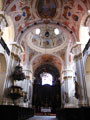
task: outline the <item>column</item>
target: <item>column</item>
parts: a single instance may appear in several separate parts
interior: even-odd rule
[[[77,86],[78,96],[78,105],[79,107],[83,106],[87,106],[88,104],[87,93],[85,79],[85,74],[84,67],[83,56],[82,49],[83,43],[82,45],[79,41],[79,43],[76,43],[76,45],[72,47],[72,51],[71,51],[73,54],[74,55],[74,59],[73,59],[75,63],[76,68],[75,73],[76,80],[78,87]]]
[[[64,86],[64,108],[71,108],[76,107],[76,104],[74,96],[75,90],[75,86],[73,78],[73,70],[72,70],[68,68],[69,69],[65,69],[62,74],[63,74]]]
[[[3,102],[6,104],[13,104],[12,100],[8,98],[7,99],[8,93],[7,92],[9,87],[10,87],[14,84],[12,79],[10,78],[12,77],[10,77],[14,70],[15,66],[19,64],[20,60],[20,56],[22,51],[22,47],[16,43],[15,42],[11,44],[11,49],[9,58],[8,63],[7,70],[7,74],[5,83],[4,88],[4,92],[5,94],[4,95],[6,100]]]
[[[79,85],[79,88],[78,88],[80,92],[79,102],[79,106],[88,106],[88,102],[87,93],[85,79],[85,74],[83,60],[83,56],[81,52],[79,55],[75,55],[74,59],[76,64],[76,75],[77,81]]]
[[[23,91],[26,91],[27,95],[27,101],[26,102],[22,101],[19,105],[23,106],[24,107],[30,107],[31,109],[32,105],[32,101],[33,87],[32,73],[32,66],[30,66],[30,55],[31,51],[29,47],[27,45],[25,46],[24,57],[24,61],[22,63],[24,74],[25,72],[26,79],[23,81],[22,82]]]
[[[29,85],[30,93],[30,97],[29,106],[32,107],[32,103],[33,91],[33,84],[34,80],[33,82],[33,76],[32,65],[30,67],[31,74],[30,75],[30,87]]]
[[[27,108],[31,107],[30,105],[31,97],[31,93],[32,95],[31,91],[32,93],[31,88],[32,84],[31,83],[30,77],[31,71],[27,69],[24,69],[23,71],[25,75],[25,79],[22,81],[20,81],[16,83],[18,87],[19,85],[22,89],[23,97],[18,100],[17,101],[17,105],[21,106],[22,107],[26,107],[24,108],[28,107]]]

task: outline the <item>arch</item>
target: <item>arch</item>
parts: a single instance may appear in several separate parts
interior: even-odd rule
[[[39,21],[35,22],[31,24],[30,24],[22,29],[21,33],[19,33],[16,39],[17,42],[21,43],[23,39],[23,37],[24,37],[26,33],[30,32],[32,29],[37,27],[41,25],[45,25],[44,21]],[[75,35],[70,28],[63,24],[59,22],[55,22],[51,21],[48,25],[52,25],[58,27],[56,28],[61,28],[70,36],[72,36],[73,40],[73,42],[77,41],[77,39]]]
[[[37,104],[35,103],[38,103],[38,107],[45,107],[49,108],[47,107],[52,107],[52,111],[53,110],[57,109],[57,107],[61,107],[61,86],[59,78],[60,78],[60,73],[57,68],[53,65],[49,64],[51,63],[48,63],[44,64],[39,64],[41,65],[37,67],[34,73],[35,78],[34,80],[33,93],[33,97],[32,102],[35,107],[35,109],[37,108]],[[50,79],[48,75],[51,75],[52,77],[52,79]],[[58,99],[57,97],[58,95]]]
[[[81,44],[81,50],[83,51],[84,48],[86,43],[87,43],[89,39],[90,29],[90,22],[87,21],[90,21],[90,11],[88,9],[85,14],[83,16],[80,24],[79,31],[79,41]],[[83,33],[84,33],[84,34],[83,35]]]
[[[53,64],[51,64],[51,62],[48,63],[50,64],[57,68],[59,70],[60,78],[59,79],[61,83],[62,81],[62,72],[64,68],[64,63],[63,59],[59,56],[54,54],[47,54],[47,55],[52,56],[52,57],[57,59],[58,61],[56,65],[55,60]],[[42,57],[46,55],[46,54],[39,54],[37,55],[36,55],[31,59],[30,64],[30,68],[32,69],[30,69],[32,72],[31,78],[33,82],[34,77],[34,73],[37,68],[42,64],[45,64],[45,62],[43,63],[41,62],[40,64],[36,65],[35,69],[33,65],[33,64],[35,61],[36,60],[38,59],[36,58],[40,58],[40,60],[37,61],[41,61],[41,59]],[[59,61],[59,66],[58,64]],[[46,62],[46,64],[47,64],[47,63]],[[60,68],[60,66],[61,66],[61,67]]]
[[[3,22],[2,20],[2,30],[3,34],[2,37],[4,39],[5,43],[9,44],[9,43],[14,41],[14,25],[11,17],[5,14],[4,11],[0,11],[0,18],[4,20]]]
[[[30,67],[37,58],[38,58],[42,59],[40,58],[46,55],[50,56],[55,57],[59,60],[62,66],[62,68],[60,72],[61,72],[64,67],[64,62],[60,56],[53,54],[40,54],[36,55],[32,58],[30,62]],[[41,64],[42,64],[42,63],[41,62]]]
[[[6,73],[7,67],[6,60],[4,54],[0,53],[0,86],[1,84],[0,89],[0,98],[4,97],[3,96],[3,92],[5,81]]]
[[[31,58],[30,65],[32,65],[33,61],[38,57],[45,55],[46,54],[39,54],[35,55],[32,59]],[[58,58],[61,62],[63,67],[64,67],[64,62],[61,57],[55,54],[49,54],[47,55],[52,55],[54,58],[54,56]]]

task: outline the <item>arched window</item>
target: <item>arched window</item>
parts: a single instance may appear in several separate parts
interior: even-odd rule
[[[39,76],[42,78],[42,85],[43,85],[47,84],[52,85],[53,77],[50,73],[44,72]]]

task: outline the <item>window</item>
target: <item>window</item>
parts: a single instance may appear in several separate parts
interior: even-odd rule
[[[42,85],[43,85],[47,84],[52,85],[53,77],[51,74],[44,72],[39,76],[42,78]]]
[[[40,33],[40,29],[38,27],[36,30],[36,34],[39,35]]]
[[[59,35],[59,29],[57,27],[55,30],[54,28],[54,33],[57,35]]]

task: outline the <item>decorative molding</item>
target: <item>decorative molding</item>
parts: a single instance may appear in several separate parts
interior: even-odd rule
[[[22,47],[14,43],[12,45],[20,49],[21,51],[22,52],[23,52],[22,48],[20,48]]]
[[[3,31],[4,27],[8,27],[8,23],[4,15],[4,12],[0,12],[0,36],[4,35],[3,34]]]
[[[87,22],[89,18],[90,20],[90,13],[86,18],[84,24],[84,26],[87,26]]]
[[[73,72],[73,70],[68,69],[64,69],[62,72],[62,73],[67,72]]]
[[[2,14],[0,14],[1,20],[0,18],[0,23],[4,21],[2,20],[5,20],[6,26],[7,27],[8,27],[8,23],[4,15]]]
[[[12,60],[13,58],[17,61],[21,60],[20,59],[19,56],[12,52],[11,51],[11,56]]]
[[[24,77],[28,80],[30,80],[30,76],[26,76]]]
[[[19,39],[21,43],[24,39],[25,37],[25,42],[29,42],[31,44],[28,44],[29,47],[34,50],[38,52],[45,53],[46,51],[47,54],[59,51],[66,47],[69,41],[72,36],[69,32],[69,31],[64,28],[63,27],[59,25],[59,26],[56,24],[50,24],[47,26],[52,27],[58,27],[56,28],[63,30],[61,31],[67,34],[67,37],[63,44],[62,44],[59,46],[55,47],[51,49],[47,48],[48,49],[42,48],[41,48],[37,46],[32,43],[32,40],[28,39],[26,39],[26,37],[27,35],[29,39],[30,33],[31,31],[32,33],[32,30],[37,28],[45,26],[45,24],[39,24],[35,25],[29,28],[24,31],[23,32],[22,36],[20,36],[20,39],[19,37],[17,41],[20,42],[18,41]]]
[[[74,56],[74,60],[76,61],[82,59],[83,54],[82,53],[78,53],[80,54]]]
[[[71,80],[72,76],[64,76],[63,78],[64,80],[68,80],[70,78]]]
[[[73,45],[70,52],[73,54],[78,55],[80,52],[81,54],[81,48],[82,44],[80,43],[75,43],[77,44]]]

